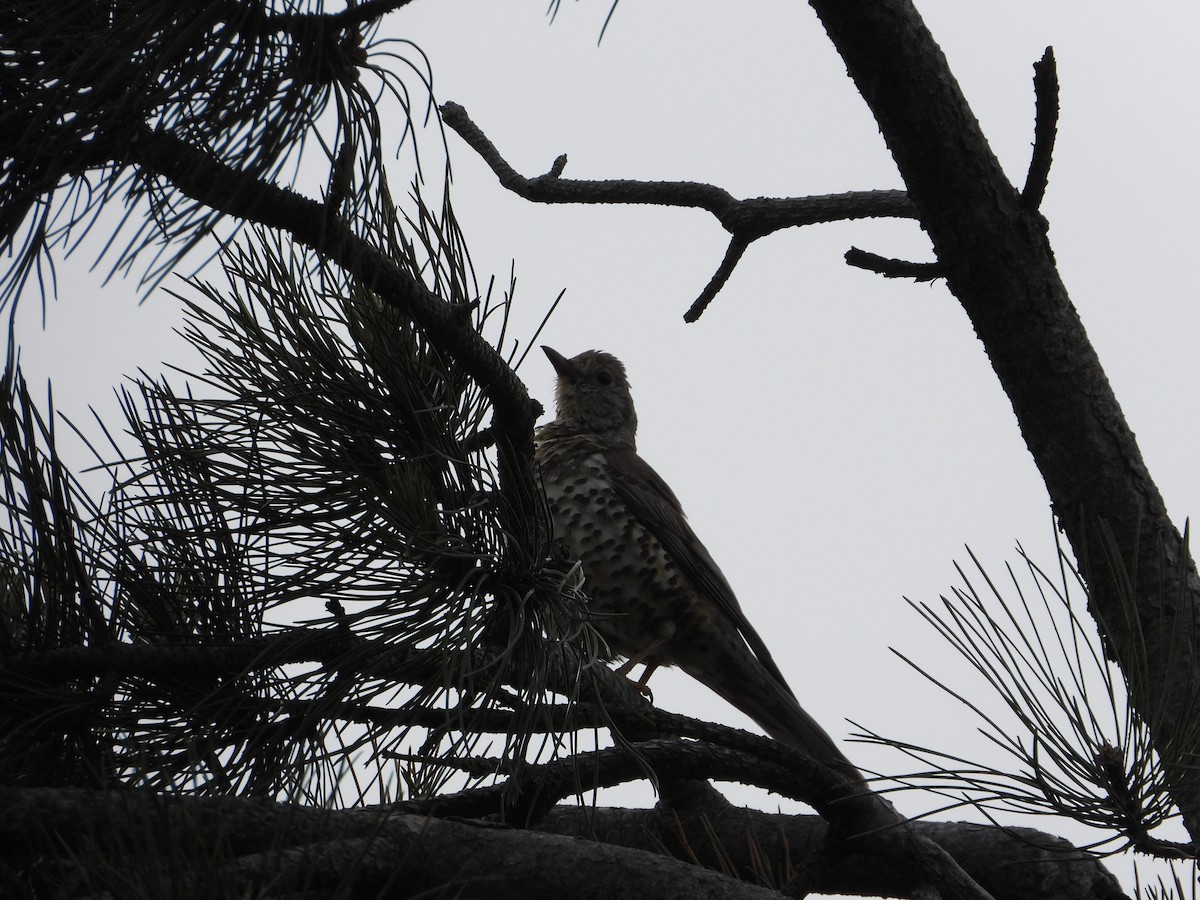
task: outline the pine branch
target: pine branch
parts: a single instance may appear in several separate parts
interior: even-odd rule
[[[128,146],[124,162],[140,166],[147,173],[169,179],[179,190],[210,207],[251,222],[282,230],[343,268],[353,278],[412,320],[427,338],[482,387],[495,409],[494,431],[499,455],[501,483],[515,510],[514,533],[524,532],[523,522],[536,521],[539,514],[538,492],[532,470],[532,429],[541,409],[500,354],[478,334],[463,310],[438,298],[413,276],[342,222],[329,222],[324,206],[286,189],[271,185],[224,165],[171,136],[143,129]]]

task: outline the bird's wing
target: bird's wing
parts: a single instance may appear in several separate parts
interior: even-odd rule
[[[792,692],[762,639],[751,625],[742,610],[731,587],[714,560],[687,522],[678,499],[658,473],[632,449],[611,449],[606,452],[609,473],[616,490],[631,512],[646,525],[696,588],[710,598],[736,628],[763,666],[788,694]]]

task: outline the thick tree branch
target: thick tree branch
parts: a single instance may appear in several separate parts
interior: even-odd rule
[[[473,822],[396,814],[388,809],[330,811],[250,800],[165,797],[135,791],[113,794],[68,791],[0,789],[0,805],[7,811],[0,825],[3,843],[0,859],[20,864],[23,859],[60,861],[63,874],[89,865],[86,849],[110,859],[145,856],[147,840],[156,837],[196,855],[182,859],[203,860],[208,886],[215,878],[230,886],[228,896],[252,895],[267,886],[277,895],[302,890],[309,897],[414,896],[448,891],[458,897],[509,897],[517,884],[524,899],[626,895],[629,884],[638,884],[646,897],[681,898],[718,896],[751,899],[778,895],[650,852]],[[148,864],[160,867],[160,872],[145,871],[146,878],[168,878],[184,894],[191,894],[186,881],[196,870],[164,871],[151,852]]]
[[[1200,838],[1200,770],[1194,738],[1200,687],[1197,624],[1200,620],[1200,581],[1146,466],[1102,367],[1058,273],[1041,216],[1030,210],[1005,176],[934,39],[909,0],[810,0],[879,124],[953,291],[966,311],[1013,406],[1021,431],[1047,486],[1055,513],[1089,579],[1090,598],[1100,629],[1130,684],[1131,702],[1153,731],[1155,743],[1193,839]],[[1112,544],[1115,564],[1129,567],[1127,584],[1136,585],[1137,598],[1123,598],[1120,579],[1105,570],[1101,554]]]
[[[696,321],[727,280],[749,243],[785,228],[870,217],[915,217],[914,208],[904,191],[862,191],[795,198],[756,198],[739,200],[717,186],[692,182],[647,182],[631,180],[577,180],[560,178],[567,158],[559,155],[548,173],[531,179],[521,175],[509,164],[460,104],[449,102],[441,106],[443,121],[463,138],[494,171],[503,186],[526,199],[544,203],[625,203],[697,208],[710,212],[733,237],[721,266],[683,318],[690,323]]]
[[[817,817],[771,815],[733,807],[706,791],[692,791],[675,806],[633,810],[562,806],[547,815],[540,833],[402,813],[391,807],[331,810],[237,798],[166,797],[142,791],[107,793],[70,789],[0,789],[0,860],[11,863],[26,858],[57,858],[68,866],[86,864],[78,849],[91,840],[115,856],[146,833],[130,823],[153,822],[155,834],[202,852],[211,840],[222,843],[225,870],[242,874],[247,887],[279,872],[286,878],[304,872],[318,884],[331,885],[350,874],[348,861],[361,852],[371,861],[361,870],[362,886],[399,878],[410,888],[405,895],[456,880],[473,897],[505,897],[518,882],[525,897],[623,895],[636,883],[645,897],[706,896],[739,897],[778,896],[663,857],[664,851],[717,868],[730,861],[745,878],[755,878],[755,851],[772,859],[797,861],[819,855],[829,840],[827,826]],[[953,849],[954,857],[999,900],[1114,900],[1122,896],[1112,876],[1096,861],[1080,854],[1060,839],[1027,829],[1011,830],[956,823],[915,823],[919,837]],[[824,892],[895,894],[895,883],[884,881],[895,860],[867,854],[826,858],[818,886]]]
[[[762,859],[798,861],[820,855],[828,834],[829,824],[817,816],[768,814],[731,805],[715,792],[695,791],[652,809],[590,809],[564,805],[556,808],[541,823],[538,829],[563,834],[589,834],[604,842],[651,850],[664,847],[679,858],[692,858],[714,869],[730,862],[743,877],[753,877]],[[997,899],[1055,897],[1064,900],[1115,900],[1124,896],[1117,881],[1097,859],[1082,853],[1063,839],[1031,829],[1004,829],[967,823],[915,822],[911,825],[920,836],[942,846],[980,886]],[[824,856],[826,867],[809,886],[813,892],[876,896],[897,896],[897,881],[891,878],[892,862],[865,854],[852,856]],[[908,871],[902,882],[915,874]]]
[[[344,673],[414,686],[444,687],[444,651],[439,649],[411,651],[399,649],[387,640],[359,637],[342,629],[296,628],[275,634],[224,641],[211,640],[165,644],[110,642],[87,646],[62,647],[12,655],[0,661],[0,685],[38,688],[109,676],[175,682],[181,679],[231,678],[297,664],[319,663]],[[523,722],[530,733],[555,733],[575,729],[611,726],[615,721],[630,729],[712,738],[726,734],[765,741],[750,734],[655,709],[623,678],[604,666],[588,667],[588,680],[596,701],[540,707],[538,722]],[[446,727],[448,710],[396,710],[314,700],[273,700],[248,697],[261,711],[316,716],[387,728],[415,724],[431,727]],[[549,669],[545,685],[567,697],[578,691],[578,674],[586,665],[570,646],[547,642],[546,663]],[[501,709],[473,710],[464,725],[483,733],[507,733],[517,728],[514,715]],[[515,689],[529,688],[529,675],[513,666],[505,671]],[[489,663],[480,649],[474,668],[484,670]],[[725,737],[725,743],[745,747],[736,737]],[[512,704],[522,702],[514,694]]]
[[[932,885],[948,896],[985,900],[988,896],[944,849],[918,832],[882,799],[797,752],[764,739],[766,753],[760,756],[708,744],[670,739],[614,747],[581,757],[556,761],[524,775],[519,793],[504,785],[448,797],[435,798],[415,809],[446,815],[479,816],[503,802],[505,820],[518,824],[539,822],[560,800],[586,790],[612,786],[642,777],[648,770],[673,779],[712,779],[753,785],[799,799],[813,806],[831,825],[823,840],[805,859],[810,872],[826,872],[832,859],[864,858],[888,872],[886,893],[893,893],[907,885]],[[807,874],[795,885],[801,894],[818,888],[813,876]],[[787,759],[787,766],[768,761],[773,754]]]

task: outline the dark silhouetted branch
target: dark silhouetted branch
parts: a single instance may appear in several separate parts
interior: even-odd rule
[[[631,180],[580,180],[560,178],[567,161],[565,155],[558,156],[548,173],[530,179],[521,175],[509,164],[460,104],[449,102],[441,106],[443,121],[480,155],[498,177],[503,186],[529,201],[550,203],[641,204],[704,209],[712,214],[733,237],[719,269],[685,315],[685,321],[695,322],[728,279],[749,243],[782,229],[828,222],[878,217],[916,218],[915,210],[904,190],[861,191],[793,198],[756,198],[739,200],[717,186],[693,182],[650,182]]]
[[[1120,661],[1134,710],[1152,726],[1153,742],[1192,840],[1200,842],[1200,768],[1196,765],[1194,736],[1200,685],[1200,657],[1195,652],[1200,632],[1200,582],[1186,546],[1151,475],[1096,352],[1062,281],[1047,234],[1001,167],[942,52],[910,0],[809,0],[847,65],[847,69],[880,126],[954,294],[965,311],[1012,406],[1023,437],[1045,481],[1055,515],[1083,569],[1104,565],[1122,577],[1089,579],[1088,602],[1110,653]],[[1050,137],[1051,66],[1041,68],[1039,133]],[[1045,168],[1048,153],[1037,150],[1038,168]],[[1136,596],[1120,587],[1136,584]]]
[[[10,656],[0,663],[0,677],[5,681],[22,677],[42,683],[58,683],[110,675],[147,678],[178,678],[182,673],[191,678],[235,676],[257,669],[309,662],[327,663],[365,646],[361,641],[335,631],[298,629],[274,635],[220,643],[168,644],[111,642],[99,645],[56,648]]]
[[[818,816],[768,814],[729,804],[714,789],[671,790],[671,799],[652,809],[589,808],[563,805],[556,808],[538,825],[538,830],[567,835],[588,834],[605,843],[658,852],[665,848],[675,855],[714,869],[733,870],[746,879],[761,874],[762,860],[790,860],[799,865],[812,893],[869,896],[897,895],[903,884],[913,881],[911,861],[879,858],[863,853],[844,855],[823,853],[830,825]],[[1117,900],[1125,897],[1114,877],[1098,861],[1059,837],[1027,828],[1003,828],[965,823],[915,822],[910,825],[917,834],[942,846],[995,900],[1030,900],[1036,896],[1061,900]],[[816,858],[818,866],[806,865],[807,860]]]
[[[1053,48],[1048,46],[1043,56],[1034,66],[1035,112],[1035,135],[1032,158],[1021,200],[1022,207],[1031,211],[1040,207],[1047,186],[1051,166],[1059,113],[1059,87]]]
[[[853,247],[845,253],[845,261],[849,265],[875,272],[888,278],[908,278],[923,282],[931,281],[946,275],[939,263],[920,263],[884,257]]]
[[[697,321],[712,300],[728,280],[749,245],[748,241],[735,235],[731,240],[721,264],[697,299],[693,303],[684,316],[685,322],[691,323]]]

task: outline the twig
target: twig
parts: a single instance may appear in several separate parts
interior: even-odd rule
[[[1042,58],[1034,64],[1035,114],[1035,132],[1033,152],[1025,186],[1021,195],[1021,204],[1024,209],[1032,211],[1040,207],[1048,182],[1056,134],[1059,111],[1059,87],[1054,56],[1052,47],[1047,47]]]
[[[699,296],[684,315],[684,322],[691,323],[697,321],[709,304],[726,282],[749,245],[749,241],[735,235],[731,240],[721,264]]]
[[[341,147],[331,167],[326,191],[325,206],[328,220],[333,220],[340,215],[342,206],[346,199],[353,191],[354,170],[353,165],[355,151],[353,141],[347,141]]]
[[[849,265],[875,272],[889,278],[910,278],[920,282],[931,281],[940,277],[945,277],[945,273],[940,263],[920,263],[884,257],[852,246],[845,254],[845,261]]]

